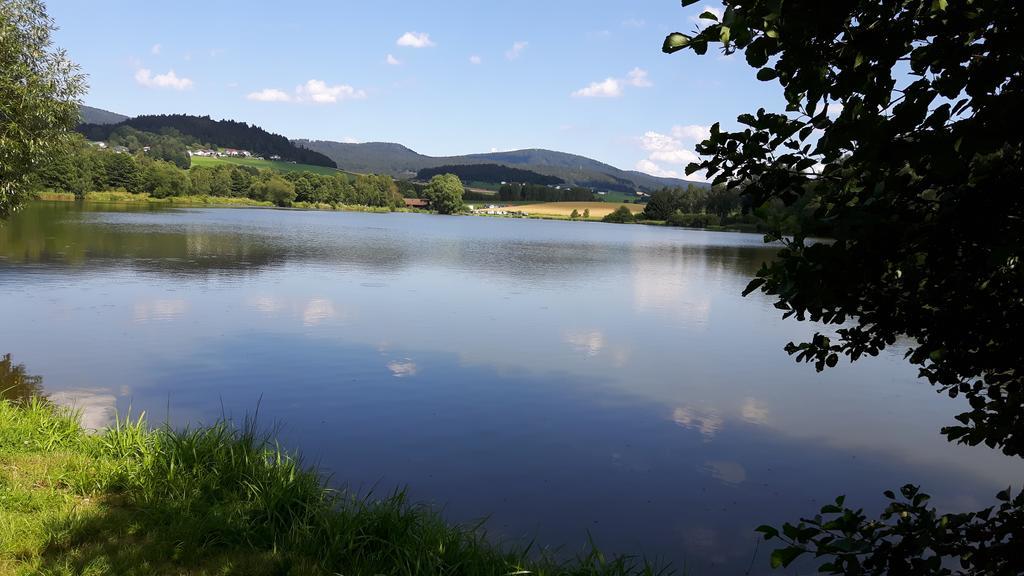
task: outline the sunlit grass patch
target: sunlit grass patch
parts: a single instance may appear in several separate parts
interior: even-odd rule
[[[77,424],[76,414],[38,399],[17,404],[0,400],[0,574],[482,574],[654,574],[654,568],[627,558],[607,559],[598,550],[569,562],[556,561],[544,550],[513,550],[494,546],[478,528],[448,525],[434,510],[409,502],[401,491],[378,497],[328,490],[320,476],[278,446],[249,420],[239,427],[227,422],[187,430],[150,429],[142,417],[118,420],[109,430],[90,435]]]

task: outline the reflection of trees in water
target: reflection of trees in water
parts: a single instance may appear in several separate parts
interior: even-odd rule
[[[31,397],[42,396],[42,377],[27,374],[25,366],[21,364],[14,364],[10,354],[5,354],[0,361],[0,399],[17,400],[25,400]]]
[[[513,237],[506,234],[422,235],[413,222],[407,230],[402,219],[394,227],[351,226],[329,218],[292,218],[286,221],[263,214],[233,218],[227,210],[217,214],[184,215],[179,219],[165,217],[169,208],[148,206],[102,205],[103,214],[75,203],[37,203],[27,207],[0,230],[0,259],[12,263],[31,263],[99,269],[128,267],[145,272],[182,276],[255,274],[291,262],[306,262],[379,271],[398,270],[415,263],[445,267],[532,282],[554,281],[600,275],[621,266],[624,260],[669,264],[686,268],[708,266],[726,273],[752,277],[762,262],[773,256],[774,249],[756,245],[716,245],[699,236],[694,242],[684,237],[651,243],[603,238],[587,242],[569,234],[554,240],[549,238]]]
[[[315,237],[293,230],[255,226],[241,228],[220,223],[187,223],[181,224],[147,223],[148,213],[159,212],[152,209],[128,210],[141,213],[138,220],[96,221],[85,215],[88,211],[73,203],[36,203],[26,208],[0,230],[0,259],[13,263],[38,263],[98,269],[129,266],[142,271],[171,275],[238,274],[254,273],[270,267],[280,266],[291,260],[309,260],[378,269],[405,265],[411,255],[409,250],[393,241],[361,245],[350,238]]]

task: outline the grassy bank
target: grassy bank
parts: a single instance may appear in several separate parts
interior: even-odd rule
[[[17,404],[0,399],[0,574],[127,574],[315,574],[373,575],[378,574],[581,574],[651,574],[655,570],[626,560],[607,560],[598,552],[561,564],[541,552],[503,549],[488,543],[481,531],[447,524],[432,510],[409,503],[401,492],[380,499],[360,498],[327,489],[318,475],[248,425],[238,428],[226,423],[187,431],[150,430],[143,419],[123,422],[99,434],[85,433],[74,414],[40,400]]]
[[[230,197],[201,195],[189,195],[160,198],[153,197],[146,193],[138,194],[116,190],[112,191],[99,191],[86,193],[83,199],[87,202],[125,204],[134,203],[189,207],[205,206],[212,207],[254,207],[277,208],[272,202],[255,200],[244,197]],[[392,209],[387,207],[375,206],[298,202],[294,202],[290,208],[313,210],[332,210],[383,213],[390,212],[425,212],[422,210],[403,208]],[[42,192],[36,195],[39,200],[48,201],[76,201],[74,194],[58,192]]]

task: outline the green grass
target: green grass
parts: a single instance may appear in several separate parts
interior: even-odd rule
[[[120,190],[87,192],[84,199],[89,202],[112,203],[145,203],[194,206],[198,205],[227,206],[272,207],[273,203],[266,201],[261,201],[243,197],[228,197],[201,195],[189,195],[160,198],[153,197],[146,193],[136,194]],[[45,200],[55,200],[59,198],[40,197]]]
[[[261,169],[269,169],[284,172],[314,172],[320,174],[330,175],[338,173],[339,170],[328,167],[303,164],[293,164],[289,162],[283,161],[260,160],[248,158],[220,157],[208,157],[192,156],[191,161],[193,166],[213,166],[226,163],[231,164],[255,167]]]
[[[542,549],[504,549],[491,544],[479,529],[449,525],[433,510],[409,502],[401,491],[381,497],[360,497],[326,488],[321,477],[260,433],[250,421],[238,428],[226,422],[182,431],[148,428],[143,418],[123,420],[97,435],[82,430],[75,414],[37,399],[18,404],[0,399],[0,575],[54,575],[247,574],[373,575],[377,574],[486,575],[534,574],[598,575],[657,574],[653,567],[626,558],[608,559],[595,549],[569,562],[556,561]]]
[[[619,191],[608,191],[602,195],[595,195],[595,198],[607,202],[621,203],[627,200],[634,202],[639,199],[637,196]]]

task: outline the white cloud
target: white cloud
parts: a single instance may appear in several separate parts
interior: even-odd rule
[[[355,144],[357,144],[361,142],[357,139],[353,137],[349,136],[344,136],[341,141],[344,143]]]
[[[646,25],[646,21],[643,19],[634,18],[630,18],[622,22],[622,27],[633,28],[642,28]]]
[[[398,38],[397,43],[398,46],[417,48],[421,48],[432,47],[436,45],[430,38],[429,34],[424,32],[407,32]]]
[[[699,162],[699,156],[691,149],[685,146],[682,139],[690,139],[695,135],[699,135],[700,126],[679,126],[674,128],[671,135],[652,131],[646,132],[640,139],[641,146],[647,153],[647,157],[638,161],[635,167],[638,171],[661,177],[681,178],[685,176],[685,166],[692,162]],[[701,179],[696,175],[692,175],[688,178]]]
[[[593,98],[615,98],[620,97],[623,93],[623,87],[628,86],[641,88],[645,88],[653,86],[653,82],[649,79],[647,70],[638,67],[629,71],[624,79],[609,77],[601,81],[593,82],[586,87],[572,93],[572,97]]]
[[[394,66],[400,65],[401,63],[398,59],[391,54],[387,54],[387,55],[385,60],[387,64]]]
[[[291,101],[291,96],[285,92],[277,89],[267,88],[256,92],[249,93],[246,97],[248,100],[264,102],[286,102]]]
[[[615,98],[622,95],[622,88],[619,80],[610,77],[600,82],[593,82],[586,87],[572,93],[572,97],[589,98]]]
[[[671,132],[672,136],[684,141],[697,142],[702,141],[710,137],[710,127],[702,125],[678,125],[671,128]]]
[[[519,57],[528,46],[529,43],[525,41],[515,41],[510,49],[505,52],[505,57],[509,60],[515,60],[519,58]]]
[[[356,89],[349,85],[329,85],[325,82],[320,80],[313,79],[308,81],[295,89],[298,100],[311,101],[315,103],[335,103],[341,100],[362,99],[366,97],[365,91]]]
[[[153,45],[151,49],[151,53],[154,55],[159,55],[161,52],[161,48],[162,50],[161,44],[158,43]]]
[[[312,79],[303,84],[296,87],[292,94],[276,88],[265,88],[259,91],[250,93],[245,97],[249,100],[267,102],[310,102],[320,104],[330,104],[346,100],[364,99],[367,95],[365,91],[346,84],[330,85],[321,80]]]
[[[683,177],[681,173],[676,171],[666,169],[654,162],[648,159],[640,159],[635,166],[636,170],[656,177],[675,178]]]
[[[144,68],[139,68],[135,74],[135,79],[137,83],[143,86],[154,88],[169,88],[177,90],[185,90],[191,88],[194,84],[192,80],[184,77],[178,77],[173,69],[164,74],[153,75],[151,70]]]
[[[636,67],[627,74],[627,81],[631,86],[644,88],[653,86],[653,83],[649,80],[647,71],[638,67]]]
[[[478,55],[472,55],[469,57],[469,61],[471,64],[478,65],[482,63],[482,58]]]

